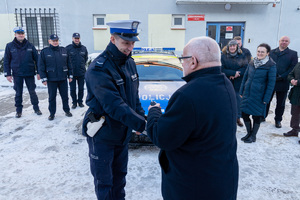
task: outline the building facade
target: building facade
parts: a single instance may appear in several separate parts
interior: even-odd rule
[[[81,35],[81,41],[88,49],[89,53],[100,52],[105,49],[110,37],[109,29],[105,22],[123,19],[137,19],[142,22],[139,28],[141,29],[140,36],[141,41],[136,43],[135,47],[175,47],[178,54],[182,52],[184,46],[191,38],[206,35],[215,39],[223,47],[230,39],[238,35],[242,37],[244,46],[249,49],[254,56],[257,46],[263,42],[267,43],[273,48],[278,47],[278,39],[285,34],[291,38],[290,48],[300,52],[300,20],[300,0],[163,0],[130,0],[126,2],[119,0],[90,0],[82,1],[76,0],[72,1],[62,0],[43,1],[31,0],[0,0],[0,51],[5,49],[5,45],[14,39],[13,27],[22,25],[26,30],[26,38],[36,46],[39,50],[48,45],[48,38],[50,34],[57,33],[60,38],[61,45],[65,46],[71,43],[73,33],[78,31]]]

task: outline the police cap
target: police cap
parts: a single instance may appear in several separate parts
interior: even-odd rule
[[[49,39],[52,40],[59,40],[59,37],[55,34],[51,34],[53,35],[50,35]]]
[[[21,34],[25,33],[25,29],[24,31],[23,27],[16,27],[12,30],[16,33],[21,33]]]
[[[76,38],[80,38],[80,34],[78,33],[73,33],[73,36],[71,37]]]
[[[110,33],[119,35],[122,39],[129,41],[140,41],[139,37],[137,36],[139,35],[138,30],[138,26],[141,22],[138,20],[118,20],[116,21],[112,21],[107,23],[108,26],[110,26]]]

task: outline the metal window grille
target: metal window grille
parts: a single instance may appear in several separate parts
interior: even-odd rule
[[[56,13],[56,9],[36,8],[29,8],[21,9],[23,8],[17,9],[16,7],[15,12],[16,22],[16,26],[21,26],[26,29],[26,35],[28,40],[39,50],[40,50],[45,47],[49,46],[48,41],[50,35],[55,33],[55,34],[59,35],[59,23],[58,13]]]

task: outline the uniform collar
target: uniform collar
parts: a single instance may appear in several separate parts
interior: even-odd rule
[[[110,57],[117,65],[124,65],[127,59],[131,57],[131,53],[127,56],[118,50],[118,49],[111,41],[108,45],[106,50],[107,50]]]
[[[82,46],[81,43],[81,41],[78,45],[76,44],[72,41],[73,46],[76,48],[80,48]]]
[[[214,66],[216,67],[211,67],[198,70],[182,78],[184,80],[187,82],[188,82],[196,78],[203,77],[209,74],[220,74],[221,72],[221,67],[219,66]]]
[[[25,46],[27,43],[27,41],[25,37],[22,43],[17,40],[16,37],[15,37],[13,41],[17,46],[17,48],[21,48]]]
[[[49,46],[51,49],[56,51],[59,50],[59,46],[56,46],[56,47],[50,44],[50,46]]]

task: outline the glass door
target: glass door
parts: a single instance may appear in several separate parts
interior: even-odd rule
[[[224,22],[220,22],[220,23],[215,22],[213,23],[207,23],[207,31],[206,35],[216,40],[219,45],[221,49],[225,46],[226,46],[228,42],[236,36],[241,36],[243,43],[244,29],[244,23],[235,23],[227,22],[229,23]]]

